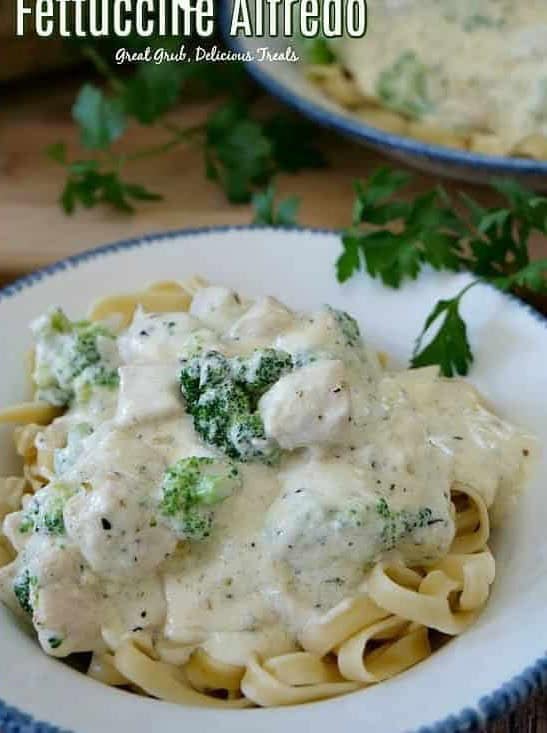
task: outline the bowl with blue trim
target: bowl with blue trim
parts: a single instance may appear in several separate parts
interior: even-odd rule
[[[286,49],[291,48],[300,57],[296,41],[287,38],[270,36],[244,36],[242,32],[235,36],[229,34],[234,0],[226,0],[221,5],[220,17],[224,40],[237,58],[244,59],[247,70],[257,83],[273,96],[321,126],[332,130],[396,161],[429,174],[474,183],[485,184],[496,178],[510,177],[533,189],[547,190],[547,161],[518,157],[488,155],[424,142],[414,138],[388,132],[366,123],[362,117],[327,97],[325,93],[306,76],[303,59],[298,62],[291,61]],[[267,60],[259,49],[268,47],[271,54],[277,54],[278,60]]]
[[[60,730],[78,733],[102,733],[113,730],[178,732],[183,729],[227,733],[300,733],[308,727],[319,733],[341,730],[370,730],[376,733],[457,733],[474,729],[505,714],[547,681],[547,627],[543,621],[547,600],[547,504],[543,495],[547,480],[547,457],[544,451],[535,475],[508,521],[494,533],[492,546],[498,569],[490,601],[474,625],[417,666],[388,681],[342,697],[305,705],[273,709],[224,710],[177,706],[101,685],[65,663],[44,655],[31,633],[4,606],[0,607],[0,730],[4,733],[53,733]],[[111,293],[133,291],[153,281],[177,278],[183,281],[197,272],[212,282],[225,284],[251,296],[269,292],[295,309],[312,309],[325,302],[356,315],[365,338],[401,365],[407,364],[415,337],[434,301],[454,295],[468,280],[468,275],[429,272],[395,292],[362,275],[341,286],[336,281],[334,263],[340,249],[339,236],[333,232],[301,229],[227,228],[163,233],[101,247],[63,261],[16,282],[0,292],[0,337],[4,346],[1,357],[0,406],[25,398],[25,357],[32,340],[27,324],[54,302],[64,307],[73,318],[86,312],[91,301]],[[544,447],[547,443],[547,322],[527,307],[489,287],[476,286],[462,305],[475,358],[469,377],[499,413],[536,434]],[[19,471],[9,427],[0,428],[0,473],[5,476]]]

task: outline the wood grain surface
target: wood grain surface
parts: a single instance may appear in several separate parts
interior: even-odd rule
[[[202,156],[197,149],[184,146],[164,157],[134,163],[127,171],[127,177],[165,195],[165,201],[143,205],[135,215],[125,215],[100,208],[67,217],[61,213],[57,201],[64,176],[62,168],[47,159],[43,152],[46,146],[59,140],[66,140],[75,156],[78,150],[75,128],[69,116],[77,82],[71,79],[39,82],[31,88],[2,90],[0,113],[0,282],[6,282],[19,275],[63,257],[97,245],[150,232],[187,227],[248,223],[251,218],[250,207],[229,206],[219,188],[205,179]],[[359,146],[317,129],[316,133],[330,163],[329,169],[279,177],[278,188],[282,194],[296,194],[302,198],[301,220],[305,225],[338,228],[348,225],[350,218],[353,179],[368,175],[383,159]],[[537,695],[524,706],[488,728],[488,733],[547,733],[547,701],[543,695]],[[125,149],[160,142],[162,133],[153,129],[139,128],[130,131],[123,143]],[[172,115],[178,122],[192,124],[203,118],[209,109],[206,103],[186,104]],[[452,187],[466,190],[484,202],[491,200],[493,195],[479,187],[448,184]],[[428,189],[438,181],[418,175],[414,190]],[[538,239],[532,244],[535,256],[547,256],[547,241]]]

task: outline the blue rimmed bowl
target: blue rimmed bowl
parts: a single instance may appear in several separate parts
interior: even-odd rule
[[[104,686],[60,662],[44,655],[32,635],[0,605],[0,732],[5,733],[53,733],[59,729],[85,733],[107,733],[114,731],[177,733],[184,730],[205,733],[299,733],[309,729],[317,733],[368,731],[375,733],[463,733],[505,714],[547,681],[547,626],[543,620],[547,603],[547,504],[544,493],[547,485],[547,459],[545,451],[535,477],[509,521],[495,533],[492,545],[497,564],[497,576],[489,603],[475,625],[424,662],[386,683],[339,698],[291,708],[224,711],[171,705]],[[340,249],[339,235],[326,231],[225,228],[165,233],[106,246],[57,263],[0,291],[0,330],[1,354],[0,405],[5,406],[25,397],[25,356],[31,341],[27,323],[53,303],[61,304],[73,318],[85,313],[91,301],[108,293],[137,289],[155,280],[187,278],[195,273],[253,295],[268,292],[295,308],[312,309],[325,301],[356,315],[366,339],[404,364],[408,360],[413,341],[434,301],[458,292],[469,276],[429,272],[396,292],[362,276],[340,287],[335,279],[333,263]],[[476,359],[470,377],[500,413],[537,434],[542,446],[547,446],[547,323],[523,305],[484,285],[471,290],[463,306]],[[0,475],[18,471],[9,428],[0,428]]]
[[[487,183],[494,178],[510,177],[518,180],[524,185],[537,190],[547,189],[547,161],[505,156],[493,156],[426,143],[413,138],[390,133],[369,125],[361,118],[330,99],[312,82],[304,74],[302,64],[288,61],[259,61],[258,48],[267,46],[271,51],[284,52],[290,44],[290,39],[269,36],[259,37],[230,36],[228,32],[234,0],[224,0],[221,6],[221,25],[225,41],[232,51],[243,54],[248,53],[254,58],[245,64],[252,77],[272,95],[320,125],[333,130],[395,160],[433,175],[463,180],[473,183]]]

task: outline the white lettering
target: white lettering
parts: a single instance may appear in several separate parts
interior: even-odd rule
[[[87,33],[84,26],[83,15],[83,4],[86,0],[73,0],[74,6],[74,31],[77,37],[86,37]]]
[[[16,27],[16,35],[20,36],[24,35],[24,19],[25,15],[32,15],[32,10],[24,5],[24,0],[17,0]]]
[[[300,25],[301,35],[307,38],[316,37],[320,31],[320,13],[317,0],[302,0],[300,8]]]
[[[347,0],[346,11],[346,31],[349,36],[355,38],[364,36],[366,34],[367,26],[367,5],[366,0]]]
[[[197,0],[196,5],[196,33],[201,37],[208,37],[212,35],[214,31],[214,7],[213,0]]]
[[[115,0],[113,14],[114,18],[113,29],[115,35],[120,36],[129,36],[131,33],[131,23],[128,17],[132,10],[132,0]],[[122,6],[124,6],[124,10],[122,12]]]
[[[284,0],[268,0],[269,6],[269,34],[272,36],[276,36],[280,35],[279,28],[280,13],[279,8],[280,4]]]
[[[230,35],[235,36],[239,35],[239,31],[241,30],[244,36],[252,36],[253,34],[249,11],[246,0],[235,0],[233,8],[230,29]]]
[[[139,36],[146,37],[153,35],[154,31],[154,24],[153,20],[150,16],[154,11],[154,0],[137,0],[137,4],[135,13],[136,17],[136,31]]]
[[[36,4],[36,10],[35,29],[38,36],[43,37],[48,37],[52,35],[54,29],[53,14],[53,0],[39,0]]]

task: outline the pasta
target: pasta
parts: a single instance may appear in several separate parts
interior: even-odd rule
[[[64,383],[65,364],[56,384],[37,385],[39,400],[1,411],[0,421],[15,423],[15,446],[23,461],[23,476],[0,479],[0,597],[23,618],[30,612],[43,649],[54,656],[91,651],[88,673],[95,680],[175,703],[226,708],[293,705],[341,695],[384,681],[425,660],[431,653],[431,632],[446,638],[463,633],[485,606],[495,574],[495,561],[488,547],[491,511],[501,486],[518,493],[535,449],[533,439],[492,415],[465,383],[441,380],[431,368],[401,375],[387,371],[388,359],[363,346],[356,324],[348,315],[332,309],[302,318],[272,299],[251,302],[196,277],[185,285],[165,280],[137,293],[107,297],[90,309],[90,325],[71,325],[56,311],[49,316],[45,346],[38,338],[36,369],[44,362],[48,337],[73,357],[73,336],[94,334],[93,349],[107,339],[102,357]],[[195,360],[204,352],[215,355],[203,376],[223,366],[218,334],[226,332],[238,346],[248,338],[254,350],[239,352],[231,372],[272,342],[286,361],[258,403],[265,431],[257,442],[220,443],[217,425],[212,450],[202,442],[157,373],[171,373],[173,348],[192,348]],[[185,481],[196,480],[196,471],[215,462],[219,451],[239,452],[240,468],[231,467],[230,482],[242,471],[256,484],[254,500],[216,473],[199,477],[201,489],[224,492],[182,524],[161,517],[161,504],[148,514],[150,481],[182,447],[192,455]],[[366,400],[355,386],[351,395],[339,372],[343,358],[351,369],[374,376],[377,407],[385,417],[375,428],[379,443],[357,450],[358,428],[344,424],[365,420],[354,400]],[[450,440],[453,456],[475,423],[497,441],[490,456],[482,444],[468,446],[463,469],[456,459],[449,465],[422,436],[434,429],[437,441]],[[207,537],[237,514],[243,545],[223,545],[222,566],[236,563],[227,577],[211,559]],[[327,383],[330,396],[312,406],[322,412],[310,422],[308,412],[283,414],[306,386],[297,380],[303,371],[317,394]],[[273,482],[277,457],[268,452],[270,436],[293,457],[293,469],[285,468],[282,495]],[[265,556],[255,557],[256,534],[266,508],[269,545]],[[333,430],[347,433],[347,451],[354,462],[337,466],[343,447],[329,448]],[[366,507],[351,486],[389,484]],[[246,378],[253,388],[273,367],[257,361],[247,365]],[[237,574],[240,561],[270,585],[242,586]],[[122,355],[119,383],[108,376],[114,337]],[[163,491],[173,492],[180,461],[163,473]],[[313,456],[298,464],[310,445],[325,454],[315,468]],[[112,539],[117,522],[124,528],[104,557],[99,549]],[[369,559],[348,565],[365,540]],[[252,502],[248,510],[225,508],[242,498]],[[210,581],[217,595],[193,597]],[[505,452],[504,473],[496,476],[499,450]],[[124,493],[120,478],[128,472],[132,492]],[[303,486],[318,486],[312,505]],[[332,485],[344,491],[335,509]],[[430,486],[446,485],[446,493],[433,496]],[[289,382],[296,391],[292,395],[278,391]],[[91,494],[99,513],[89,517]],[[47,568],[48,585],[40,576],[42,564]],[[313,355],[329,348],[331,359]],[[151,556],[159,545],[161,556],[152,564]],[[184,418],[182,437],[172,438]],[[286,354],[300,366],[287,367]],[[28,548],[39,542],[39,556]],[[392,509],[397,491],[400,509]],[[296,543],[298,558],[289,555]],[[69,489],[77,475],[78,489]]]
[[[360,39],[344,38],[329,41],[320,38],[302,43],[306,74],[326,95],[373,126],[390,133],[410,137],[432,144],[490,155],[547,159],[547,103],[546,90],[547,68],[545,24],[547,19],[544,2],[533,0],[527,3],[464,0],[460,3],[406,0],[395,3],[384,0],[371,8],[366,37]]]

